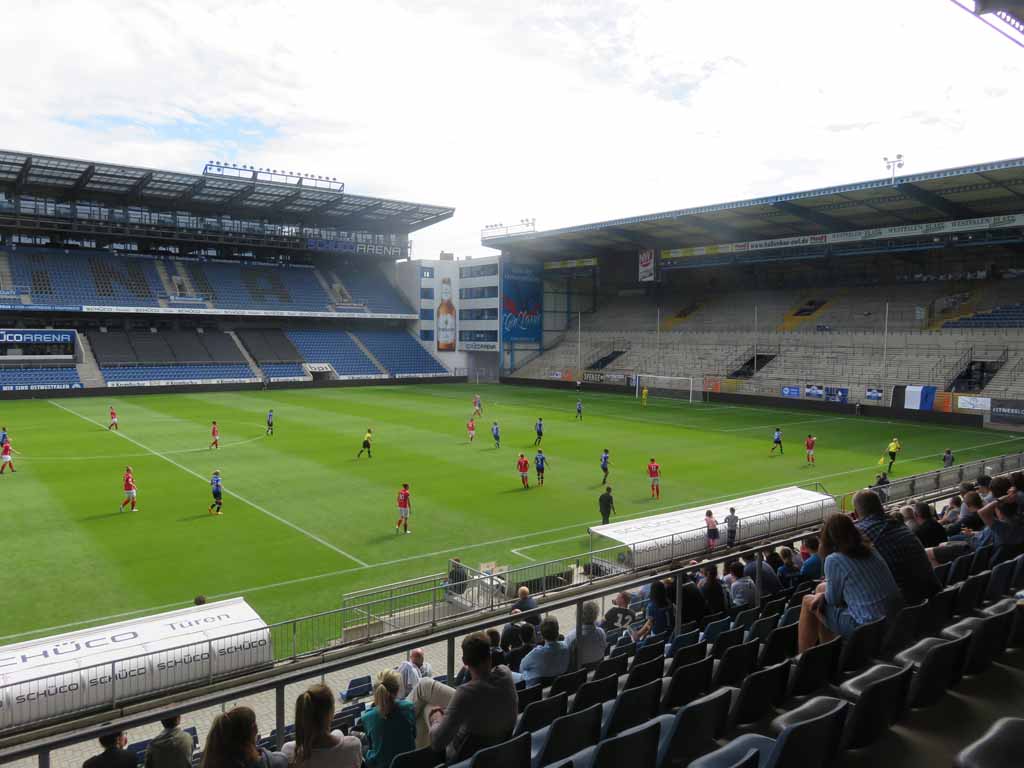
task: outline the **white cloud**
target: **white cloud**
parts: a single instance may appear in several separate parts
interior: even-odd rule
[[[455,219],[414,235],[416,255],[428,257],[443,249],[480,254],[479,229],[485,224],[534,216],[543,228],[878,177],[883,153],[904,152],[911,172],[1023,154],[1019,137],[1024,118],[1024,63],[1018,48],[950,4],[926,0],[841,4],[797,1],[712,3],[609,0],[597,2],[351,2],[90,2],[13,2],[5,5],[5,98],[0,101],[0,134],[9,148],[193,170],[211,157],[339,176],[352,191],[456,206]],[[246,122],[235,137],[207,126]],[[254,123],[267,129],[263,140],[251,132]]]

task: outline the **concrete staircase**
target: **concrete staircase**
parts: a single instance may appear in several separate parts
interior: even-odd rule
[[[165,262],[158,260],[155,263],[155,268],[163,288],[167,296],[176,295],[176,291],[168,273]]]
[[[327,280],[318,268],[314,268],[314,273],[318,281],[330,300],[330,303],[327,308],[331,311],[336,311],[335,302],[335,294]]]
[[[173,266],[173,276],[180,278],[185,290],[185,295],[195,297],[197,294],[194,284],[184,264],[176,260],[172,260],[171,263]],[[206,308],[213,308],[213,302],[208,299],[203,303]]]
[[[102,387],[106,384],[92,351],[87,337],[82,333],[77,334],[82,353],[82,361],[76,364],[76,369],[80,380],[85,388],[93,388]]]
[[[263,381],[265,377],[255,360],[251,357],[244,345],[234,331],[229,330],[225,332],[235,343],[254,375],[258,380]]]
[[[0,289],[6,290],[10,290],[14,289],[14,283],[13,274],[11,270],[9,257],[7,251],[0,251]]]
[[[359,349],[372,361],[381,374],[390,375],[390,373],[374,355],[370,351],[354,333],[347,332],[350,337]]]

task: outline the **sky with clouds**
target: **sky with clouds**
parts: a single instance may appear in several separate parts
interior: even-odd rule
[[[238,1],[10,0],[4,3],[4,83],[0,100],[0,145],[6,148],[196,172],[211,159],[337,176],[352,192],[455,206],[454,219],[413,235],[415,257],[432,258],[443,248],[461,256],[487,253],[478,236],[483,225],[535,217],[540,229],[885,176],[882,155],[903,152],[908,173],[1024,155],[1024,51],[946,0],[761,1],[623,0],[516,2],[505,0]]]

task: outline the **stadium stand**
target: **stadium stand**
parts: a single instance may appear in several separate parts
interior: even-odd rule
[[[160,381],[252,381],[256,378],[234,340],[226,333],[208,331],[202,334],[185,331],[161,332],[108,330],[107,332],[88,332],[87,337],[104,379],[109,383]]]
[[[386,330],[378,331],[361,330],[354,334],[378,361],[388,369],[391,374],[396,376],[415,375],[443,375],[447,373],[446,369],[436,360],[405,330]]]
[[[245,364],[228,364],[194,365],[185,364],[181,365],[136,365],[113,367],[101,366],[102,375],[108,383],[137,382],[147,382],[151,381],[168,382],[201,381],[236,382],[247,382],[256,380],[249,366]]]
[[[381,372],[374,363],[358,346],[347,332],[338,330],[292,330],[285,332],[288,338],[309,364],[326,363],[331,365],[339,376],[357,377],[362,376],[380,376]]]
[[[413,311],[378,268],[372,265],[347,263],[335,268],[334,272],[355,304],[364,305],[370,313],[409,314]]]
[[[163,292],[153,259],[126,257],[104,251],[66,252],[48,249],[19,248],[10,252],[9,257],[17,291],[30,295],[32,304],[138,306],[159,306],[158,298]]]
[[[271,380],[291,380],[308,378],[301,364],[303,358],[301,354],[285,333],[279,329],[238,329],[236,335],[267,378]]]
[[[190,278],[199,293],[213,302],[215,307],[222,309],[278,309],[292,311],[325,312],[333,311],[330,298],[319,282],[312,267],[294,266],[271,266],[211,261],[207,262],[188,262],[187,267]]]
[[[0,367],[0,389],[16,389],[23,388],[46,389],[65,389],[82,385],[76,369],[72,366],[63,367],[42,367],[18,368]]]

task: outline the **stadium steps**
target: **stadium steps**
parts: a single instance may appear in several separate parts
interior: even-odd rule
[[[187,296],[197,296],[195,286],[188,271],[182,263],[173,259],[172,263],[174,270],[174,276],[180,278],[185,289]],[[207,298],[204,305],[208,308],[213,308],[212,302]]]
[[[355,344],[377,368],[381,374],[390,375],[389,371],[353,332],[347,332],[347,334]]]
[[[314,274],[318,282],[321,286],[331,302],[329,309],[332,311],[336,311],[335,301],[336,293],[322,273],[319,268],[314,268]]]
[[[241,354],[253,374],[258,380],[263,381],[265,376],[262,370],[251,356],[245,346],[241,341],[233,330],[224,331],[228,337],[231,338],[240,351]]]
[[[9,257],[6,251],[0,251],[0,289],[9,290],[14,289],[14,281],[13,274],[11,270]]]
[[[168,274],[165,263],[161,261],[155,261],[155,269],[161,284],[165,292],[166,296],[172,296],[176,294],[173,284]],[[169,304],[165,298],[161,297],[157,300],[159,300],[160,305],[165,307]]]
[[[82,352],[82,358],[81,362],[76,363],[76,369],[81,383],[87,388],[101,387],[105,386],[105,381],[97,363],[87,336],[83,333],[77,333]]]

